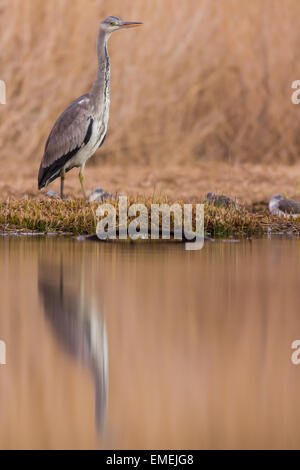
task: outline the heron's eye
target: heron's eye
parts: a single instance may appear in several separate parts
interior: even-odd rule
[[[112,26],[116,26],[116,23],[114,22],[110,22],[111,27]]]

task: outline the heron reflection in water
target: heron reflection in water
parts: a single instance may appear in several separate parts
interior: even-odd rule
[[[103,433],[105,427],[108,379],[108,353],[105,321],[103,316],[94,300],[87,298],[82,279],[80,283],[80,289],[75,289],[74,284],[69,285],[66,280],[71,276],[64,276],[63,257],[58,265],[43,261],[39,263],[38,288],[46,317],[50,323],[59,342],[65,351],[84,365],[89,367],[93,375],[95,386],[95,410],[97,431]]]

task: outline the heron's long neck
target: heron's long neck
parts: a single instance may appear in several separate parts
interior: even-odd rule
[[[92,87],[90,94],[93,100],[97,111],[101,111],[101,109],[109,96],[110,84],[110,64],[108,52],[107,47],[107,43],[109,36],[102,31],[100,31],[98,37],[97,49],[98,55],[98,66],[97,71],[96,78]]]

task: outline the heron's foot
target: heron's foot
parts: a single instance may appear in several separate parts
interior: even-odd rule
[[[105,200],[114,198],[115,197],[111,194],[107,192],[106,192],[101,188],[95,188],[91,193],[89,197],[89,201],[90,203],[95,202],[102,202]]]

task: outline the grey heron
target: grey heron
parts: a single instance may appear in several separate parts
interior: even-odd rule
[[[54,125],[47,140],[38,175],[38,187],[39,191],[60,176],[61,180],[61,198],[64,198],[64,187],[65,173],[75,167],[80,168],[79,177],[84,198],[87,199],[86,194],[84,176],[84,170],[86,162],[103,143],[106,135],[109,116],[110,98],[110,62],[107,47],[108,40],[112,33],[118,30],[143,25],[138,22],[125,22],[114,16],[110,16],[101,23],[99,30],[97,43],[98,65],[96,77],[91,90],[71,103],[60,116]]]

